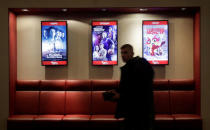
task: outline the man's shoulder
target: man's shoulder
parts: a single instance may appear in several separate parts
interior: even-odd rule
[[[139,57],[137,57],[135,61],[134,60],[132,67],[133,65],[133,69],[142,70],[146,71],[147,70],[153,67],[151,65],[145,58]]]
[[[133,58],[132,63],[148,63],[148,62],[145,58],[137,56]]]
[[[132,68],[136,66],[139,67],[143,66],[141,65],[146,65],[150,63],[146,60],[146,59],[142,57],[137,56],[135,57],[129,61],[123,66],[122,65],[121,70],[124,69],[128,68]]]
[[[149,64],[149,62],[144,58],[140,58],[142,62]]]

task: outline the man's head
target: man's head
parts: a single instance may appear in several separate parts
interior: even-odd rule
[[[121,49],[121,54],[123,62],[127,62],[131,59],[132,59],[134,55],[133,48],[130,44],[126,44],[122,46]]]

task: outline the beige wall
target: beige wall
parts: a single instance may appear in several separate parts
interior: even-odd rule
[[[170,0],[159,1],[153,0],[132,0],[132,2],[129,0],[82,0],[50,0],[52,1],[46,0],[1,0],[0,9],[0,14],[1,18],[0,23],[1,32],[0,30],[1,41],[0,62],[1,60],[0,71],[0,83],[1,81],[0,90],[0,130],[6,130],[6,120],[8,116],[9,106],[9,59],[8,52],[9,54],[8,47],[8,8],[29,8],[27,7],[43,8],[50,7],[48,8],[62,7],[60,8],[67,7],[188,7],[197,6],[201,7],[201,112],[203,120],[203,130],[210,130],[210,102],[209,104],[210,98],[210,79],[209,81],[210,73],[210,59],[209,61],[210,51],[209,37],[210,31],[210,17],[209,13],[210,11],[210,7],[209,0],[178,0],[174,1]]]
[[[31,16],[21,15],[17,17],[17,27],[18,61],[18,79],[88,79],[120,79],[120,74],[119,67],[124,64],[121,59],[120,51],[119,54],[119,64],[116,66],[91,66],[91,20],[118,20],[118,39],[119,47],[126,43],[131,43],[134,47],[135,56],[142,56],[142,20],[169,20],[169,57],[170,55],[169,65],[163,66],[154,66],[156,74],[156,78],[193,78],[193,17],[188,15],[177,16],[173,14],[169,15],[145,14],[135,13],[137,14],[109,14],[103,13],[99,15],[93,14],[75,14],[77,13],[63,16]],[[53,67],[41,66],[41,40],[40,31],[41,33],[40,22],[44,20],[67,20],[68,24],[68,46],[69,62],[68,66]]]

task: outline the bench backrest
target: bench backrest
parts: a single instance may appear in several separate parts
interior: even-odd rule
[[[86,115],[92,114],[96,115],[105,114],[109,115],[115,113],[116,103],[104,101],[102,95],[102,93],[108,90],[114,89],[119,86],[119,80],[18,80],[16,85],[15,102],[15,114],[88,114]],[[188,114],[195,113],[195,85],[194,80],[189,79],[183,80],[184,79],[176,80],[171,80],[164,79],[160,80],[154,80],[153,86],[154,98],[155,114]]]

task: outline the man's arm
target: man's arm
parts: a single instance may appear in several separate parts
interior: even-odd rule
[[[106,92],[110,93],[114,94],[113,95],[111,99],[108,101],[117,102],[120,98],[120,93],[118,92],[114,89],[113,89]]]

